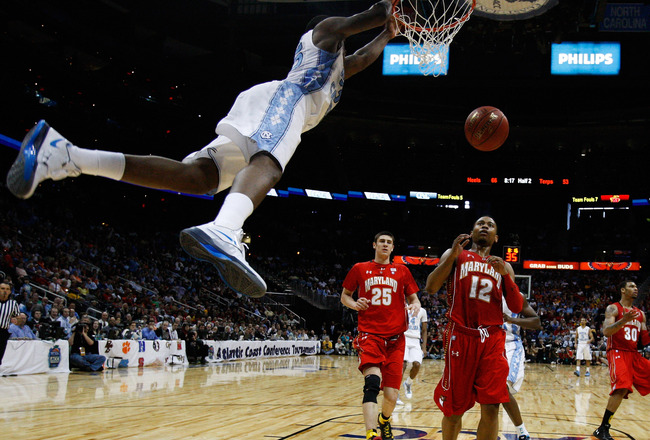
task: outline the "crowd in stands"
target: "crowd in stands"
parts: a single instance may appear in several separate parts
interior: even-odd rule
[[[12,283],[14,298],[19,302],[21,315],[13,327],[20,328],[20,336],[45,339],[68,338],[83,315],[89,316],[96,339],[241,340],[322,340],[323,353],[353,355],[354,319],[350,314],[331,324],[304,322],[290,311],[267,298],[254,299],[236,294],[225,286],[211,267],[187,257],[178,246],[176,233],[152,232],[145,236],[100,224],[85,227],[72,227],[72,219],[60,219],[39,213],[32,205],[7,205],[0,211],[0,245],[3,251],[0,269]],[[628,272],[597,272],[537,271],[533,274],[530,303],[542,320],[542,330],[523,332],[528,360],[536,362],[573,362],[574,330],[583,316],[600,336],[605,307],[619,298],[615,287],[622,279],[631,278],[641,285],[643,280]],[[271,288],[282,290],[287,283],[316,291],[323,296],[338,297],[343,279],[351,263],[344,257],[325,264],[313,259],[287,259],[271,256],[267,258],[254,258],[252,263],[266,276]],[[428,314],[428,349],[430,358],[438,359],[443,357],[442,337],[447,313],[445,294],[442,290],[436,295],[422,295],[421,301]],[[417,282],[423,287],[430,267],[411,267]],[[639,307],[649,311],[650,302],[647,298]],[[602,337],[595,344],[597,353],[603,344]]]

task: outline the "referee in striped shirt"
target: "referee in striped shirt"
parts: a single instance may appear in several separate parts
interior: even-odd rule
[[[4,282],[0,282],[0,365],[2,364],[2,360],[10,334],[8,330],[9,326],[11,323],[11,318],[19,315],[19,308],[17,302],[9,297],[11,293],[11,287],[9,283],[2,281]]]

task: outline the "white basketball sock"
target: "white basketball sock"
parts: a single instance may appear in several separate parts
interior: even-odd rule
[[[123,176],[125,168],[125,157],[123,153],[98,150],[91,150],[81,148],[74,146],[68,148],[71,158],[75,165],[80,169],[83,174],[106,177],[116,180],[121,180]]]
[[[410,385],[414,382],[413,381],[410,376],[408,377],[407,378],[405,382]]]
[[[576,366],[576,371],[580,372],[578,371],[580,371],[580,366]]]
[[[525,424],[522,423],[521,425],[515,427],[517,431],[517,435],[519,436],[526,435],[524,436],[529,436],[529,433],[525,427]]]
[[[225,227],[234,230],[241,229],[245,220],[251,215],[254,210],[254,205],[251,199],[243,193],[229,193],[226,197],[222,206],[214,222],[215,225]]]

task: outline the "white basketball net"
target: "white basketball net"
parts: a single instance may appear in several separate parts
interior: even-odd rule
[[[396,0],[393,4],[393,14],[398,21],[398,34],[408,38],[411,54],[418,59],[420,69],[424,75],[438,76],[446,72],[446,63],[449,45],[462,26],[469,18],[476,4],[476,0]]]

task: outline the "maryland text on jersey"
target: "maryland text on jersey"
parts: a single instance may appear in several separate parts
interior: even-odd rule
[[[496,271],[493,266],[488,263],[479,261],[468,261],[461,264],[460,269],[460,275],[459,279],[462,279],[472,272],[480,272],[492,277],[497,281],[497,287],[499,288],[501,284],[502,278],[501,274]]]
[[[387,285],[392,287],[393,291],[397,291],[398,287],[398,282],[394,279],[389,277],[383,276],[374,276],[365,280],[365,287],[366,291],[370,291],[372,286],[377,285]]]

